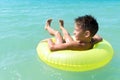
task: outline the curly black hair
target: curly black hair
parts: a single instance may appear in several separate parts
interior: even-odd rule
[[[91,36],[93,36],[97,33],[99,26],[98,28],[98,24],[96,20],[93,16],[89,15],[84,15],[86,16],[82,16],[75,19],[75,21],[77,25],[82,27],[82,29],[86,31],[87,30],[89,30],[91,34]]]

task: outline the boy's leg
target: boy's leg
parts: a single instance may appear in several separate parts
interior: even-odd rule
[[[51,35],[55,36],[56,40],[56,44],[60,44],[63,43],[63,39],[60,33],[60,32],[57,31],[51,28],[50,26],[52,19],[48,19],[50,20],[47,20],[45,28]]]
[[[59,20],[60,26],[61,31],[62,30],[64,38],[66,42],[70,42],[74,40],[73,39],[64,27],[64,23],[63,20]]]

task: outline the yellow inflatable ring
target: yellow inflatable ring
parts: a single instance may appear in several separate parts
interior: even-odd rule
[[[38,55],[40,58],[42,60],[49,65],[55,68],[56,68],[69,71],[86,71],[96,69],[101,67],[108,63],[112,58],[113,54],[113,50],[111,45],[105,40],[102,41],[94,45],[93,49],[82,51],[65,50],[57,51],[50,51],[47,43],[48,42],[42,41],[41,40],[37,47],[37,51]]]

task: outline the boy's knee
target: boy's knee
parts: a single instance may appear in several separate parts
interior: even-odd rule
[[[55,34],[57,36],[61,35],[62,34],[58,31],[56,31]]]

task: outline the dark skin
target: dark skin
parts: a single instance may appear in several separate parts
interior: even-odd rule
[[[63,20],[59,20],[60,28],[61,29],[63,33],[64,39],[63,38],[61,34],[57,31],[51,28],[50,26],[52,19],[48,19],[50,20],[47,20],[45,28],[51,35],[55,36],[56,42],[54,43],[51,39],[47,39],[48,44],[51,51],[64,50],[87,50],[92,48],[94,44],[98,43],[98,42],[102,41],[102,38],[98,35],[96,35],[93,37],[90,36],[90,31],[88,30],[85,31],[81,29],[83,28],[79,26],[78,27],[75,23],[74,36],[75,39],[73,39],[64,27],[64,23]]]

